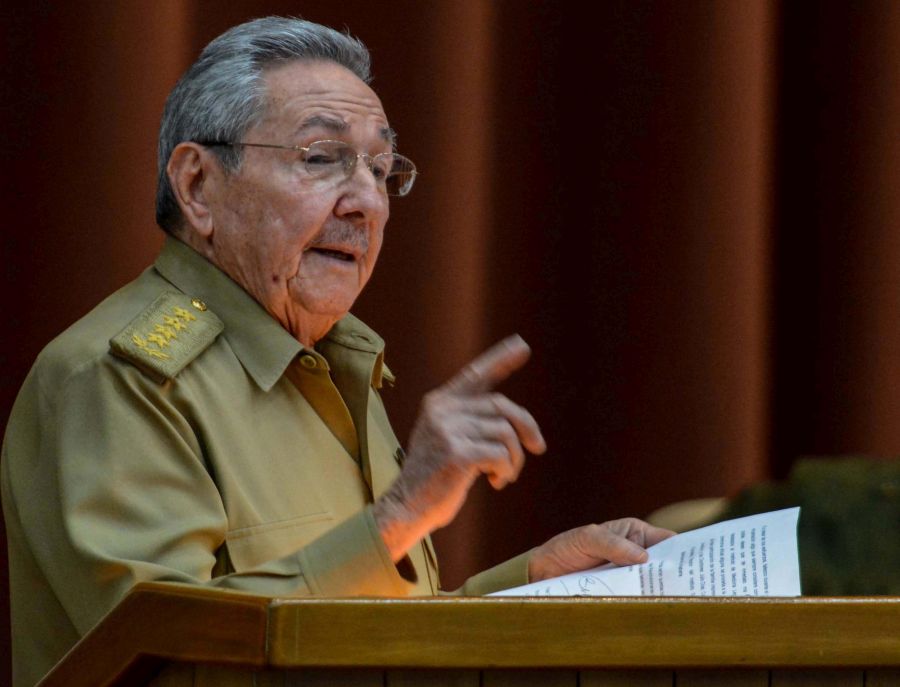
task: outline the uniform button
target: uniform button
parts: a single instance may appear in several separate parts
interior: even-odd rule
[[[207,307],[205,303],[201,300],[195,298],[190,301],[193,307],[200,311],[206,311]]]
[[[311,355],[306,355],[301,356],[300,361],[302,366],[308,369],[315,369],[317,366],[317,362],[315,358]]]

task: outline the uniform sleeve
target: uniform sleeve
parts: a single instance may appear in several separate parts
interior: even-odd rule
[[[6,438],[5,455],[9,496],[27,542],[43,575],[80,633],[86,632],[139,581],[169,581],[236,589],[274,596],[314,595],[406,595],[412,586],[399,575],[378,532],[370,508],[359,512],[295,553],[240,573],[212,576],[228,527],[227,515],[210,466],[205,462],[202,441],[169,382],[158,386],[134,368],[108,357],[83,366],[56,383],[49,382],[60,375],[33,373],[17,402]]]
[[[446,593],[451,596],[480,596],[527,584],[528,580],[528,561],[531,551],[524,553],[475,575],[470,578],[459,589]]]

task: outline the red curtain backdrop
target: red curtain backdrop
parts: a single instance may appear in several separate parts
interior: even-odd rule
[[[29,365],[46,342],[151,262],[163,236],[153,225],[156,132],[165,96],[205,43],[233,24],[264,14],[296,14],[359,34],[373,51],[375,82],[404,152],[418,163],[422,175],[412,196],[394,203],[384,251],[374,278],[354,310],[388,340],[387,359],[399,382],[385,397],[400,437],[407,436],[421,397],[494,340],[517,330],[534,346],[533,361],[503,389],[534,412],[548,437],[549,454],[530,460],[520,481],[499,494],[480,484],[455,523],[436,535],[445,586],[577,524],[646,512],[678,499],[731,493],[756,480],[784,475],[798,455],[860,452],[883,456],[900,455],[900,319],[900,197],[900,5],[892,0],[806,4],[774,0],[608,1],[583,10],[562,1],[475,0],[367,1],[166,0],[150,3],[59,3],[13,0],[2,7],[2,95],[4,322],[0,423],[4,422]]]

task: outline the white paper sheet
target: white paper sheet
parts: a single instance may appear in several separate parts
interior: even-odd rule
[[[644,564],[621,567],[608,565],[494,593],[492,596],[797,596],[801,594],[796,530],[800,508],[790,508],[719,523],[675,536],[647,549],[650,559]]]

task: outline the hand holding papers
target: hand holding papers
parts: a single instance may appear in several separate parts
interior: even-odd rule
[[[492,596],[799,596],[801,592],[796,531],[800,508],[791,508],[715,524],[675,536],[648,548],[649,559],[645,564],[622,567],[608,565],[498,592]]]

